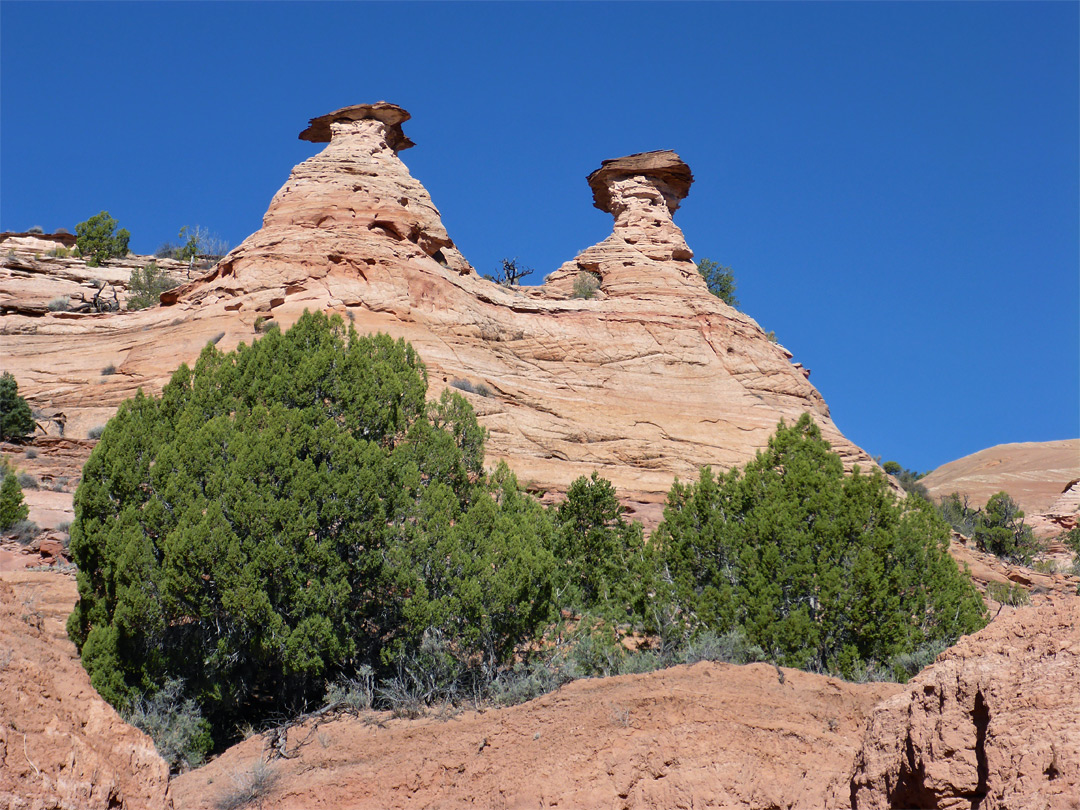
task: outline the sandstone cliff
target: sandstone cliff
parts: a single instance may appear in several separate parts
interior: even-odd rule
[[[69,436],[82,437],[139,387],[156,392],[181,361],[191,362],[210,338],[224,350],[254,338],[257,317],[288,327],[307,308],[345,313],[361,332],[381,330],[412,341],[428,365],[433,392],[457,379],[487,386],[493,396],[468,395],[489,432],[489,462],[504,458],[536,492],[560,491],[577,476],[597,470],[612,481],[648,524],[654,523],[674,476],[693,477],[702,463],[725,467],[746,462],[783,420],[809,411],[847,462],[870,466],[873,460],[839,433],[822,398],[783,348],[769,341],[757,323],[708,293],[672,214],[692,184],[690,169],[672,152],[650,153],[609,161],[589,178],[597,205],[615,216],[613,235],[557,269],[542,288],[504,288],[479,276],[455,248],[430,197],[401,160],[398,152],[412,145],[401,130],[409,114],[392,104],[352,106],[313,120],[301,138],[328,143],[320,153],[298,165],[272,200],[261,228],[223,259],[211,273],[163,296],[166,307],[140,313],[99,316],[5,316],[0,324],[5,340],[5,367],[13,371],[34,406],[50,406],[64,415]],[[600,284],[593,299],[571,298],[574,278],[585,271]],[[111,363],[118,374],[102,377],[99,370]]]

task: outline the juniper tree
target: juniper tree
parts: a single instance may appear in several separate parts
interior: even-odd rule
[[[96,689],[115,706],[130,707],[178,680],[184,683],[183,699],[195,699],[219,743],[230,738],[237,723],[289,712],[323,695],[327,682],[366,664],[387,675],[416,657],[432,636],[442,640],[450,679],[477,667],[490,670],[506,663],[521,643],[533,637],[550,614],[551,528],[542,507],[522,494],[507,470],[488,480],[481,470],[483,434],[468,403],[454,392],[427,404],[425,368],[411,346],[383,335],[362,338],[336,318],[307,313],[284,335],[275,327],[251,346],[226,354],[208,345],[192,370],[182,365],[158,399],[140,394],[121,406],[87,462],[76,498],[70,548],[77,564],[80,600],[67,625]]]
[[[690,629],[742,630],[776,662],[789,666],[835,671],[850,676],[873,662],[881,664],[934,642],[950,641],[985,624],[984,609],[978,594],[948,555],[949,530],[930,504],[917,498],[898,505],[881,472],[844,474],[843,465],[807,414],[791,427],[781,423],[767,445],[746,467],[717,476],[705,467],[696,483],[673,485],[662,523],[653,537],[672,582],[673,597]]]

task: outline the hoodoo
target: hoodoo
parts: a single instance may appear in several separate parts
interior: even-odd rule
[[[205,276],[161,296],[165,307],[89,320],[38,319],[31,329],[20,320],[5,321],[5,352],[31,404],[62,409],[78,431],[101,423],[124,396],[160,390],[180,361],[192,362],[209,339],[225,350],[254,339],[267,321],[287,329],[306,308],[346,314],[359,332],[382,331],[411,341],[428,367],[431,394],[450,384],[491,394],[466,393],[488,431],[488,462],[504,459],[537,492],[563,491],[576,477],[598,470],[649,525],[656,521],[672,479],[694,477],[702,464],[725,468],[746,462],[764,445],[782,418],[791,423],[808,411],[848,464],[874,462],[838,431],[822,398],[784,348],[771,341],[754,320],[711,295],[699,274],[682,232],[672,218],[694,181],[689,167],[672,151],[649,152],[608,160],[587,178],[595,205],[614,216],[612,235],[555,270],[541,287],[502,287],[478,275],[456,248],[429,194],[402,161],[401,153],[413,145],[403,130],[410,113],[390,103],[352,105],[312,119],[300,138],[323,145],[322,151],[297,165],[271,202],[260,227]],[[575,280],[591,273],[597,293],[591,298],[574,297]],[[65,373],[62,386],[45,371],[52,356]],[[114,363],[118,372],[102,384],[96,369]]]

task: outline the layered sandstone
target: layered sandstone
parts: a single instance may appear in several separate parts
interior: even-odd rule
[[[0,579],[0,799],[0,808],[78,808],[82,810],[166,810],[173,806],[168,794],[168,767],[155,750],[149,737],[128,725],[95,692],[71,642],[66,637],[65,622],[77,597],[74,579],[43,572],[7,572]]]
[[[934,665],[913,679],[907,690],[885,701],[872,715],[856,762],[851,788],[851,808],[859,810],[887,810],[904,807],[935,808],[942,810],[1001,810],[1020,808],[1035,810],[1075,810],[1080,800],[1080,681],[1076,677],[1080,663],[1080,601],[1075,596],[1060,599],[1050,606],[1009,609],[986,628],[943,653]]]
[[[256,337],[255,320],[268,318],[286,329],[307,308],[346,314],[360,332],[383,331],[412,342],[428,366],[433,395],[457,378],[488,387],[492,397],[467,394],[489,432],[488,461],[506,459],[535,492],[556,492],[594,469],[611,480],[646,523],[654,523],[674,477],[692,478],[703,463],[725,468],[745,462],[766,443],[780,418],[790,422],[809,411],[848,464],[874,462],[837,430],[819,393],[783,348],[769,341],[757,322],[708,293],[672,215],[693,181],[689,169],[673,152],[651,153],[608,161],[589,179],[596,200],[614,215],[613,235],[556,270],[541,288],[504,288],[478,276],[455,248],[430,197],[400,159],[399,151],[412,145],[400,128],[409,114],[393,105],[383,103],[345,108],[313,120],[304,137],[327,144],[321,152],[298,165],[272,200],[261,228],[225,257],[211,273],[163,296],[164,309],[106,317],[4,317],[6,362],[35,406],[48,405],[66,415],[68,435],[81,437],[138,387],[156,393],[181,361],[191,362],[209,339],[225,350]],[[575,276],[590,272],[599,284],[599,294],[589,300],[571,298]],[[99,369],[114,363],[118,374],[102,378]]]

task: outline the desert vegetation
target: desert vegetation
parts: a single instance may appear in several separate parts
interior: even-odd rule
[[[1028,565],[1043,548],[1034,536],[1030,527],[1023,521],[1024,513],[1007,493],[1002,491],[991,496],[984,508],[978,509],[970,506],[967,498],[954,493],[942,499],[938,507],[944,519],[960,534],[973,540],[977,547],[1010,562]]]
[[[639,524],[627,521],[611,484],[597,474],[574,481],[562,503],[547,509],[523,490],[507,465],[484,471],[484,432],[467,400],[450,387],[428,402],[425,366],[409,345],[382,335],[360,336],[339,318],[307,313],[286,334],[273,325],[257,341],[227,354],[208,344],[193,369],[182,365],[158,398],[138,394],[109,422],[85,467],[70,533],[81,598],[67,626],[97,691],[155,737],[176,769],[237,738],[241,727],[276,722],[322,705],[389,708],[409,717],[433,703],[518,702],[578,677],[645,671],[695,660],[766,661],[851,676],[907,678],[946,644],[985,622],[981,600],[947,555],[948,528],[930,505],[917,499],[897,504],[881,473],[848,476],[810,418],[783,425],[756,460],[721,477],[705,469],[696,483],[673,486],[663,523],[648,543]]]
[[[170,276],[153,261],[149,261],[143,268],[136,268],[131,271],[128,288],[129,293],[127,305],[128,310],[139,310],[158,305],[162,293],[177,286],[180,282]]]
[[[20,441],[34,432],[35,424],[31,409],[25,399],[18,394],[18,384],[14,376],[8,372],[4,372],[0,377],[0,440],[7,441]]]
[[[124,257],[127,253],[130,234],[126,229],[117,229],[117,222],[106,210],[76,225],[76,247],[89,266],[98,266],[110,258]]]
[[[733,273],[732,268],[722,266],[716,262],[704,257],[697,265],[698,271],[705,281],[710,292],[730,306],[737,309],[739,306],[739,302],[735,294],[737,286]]]

